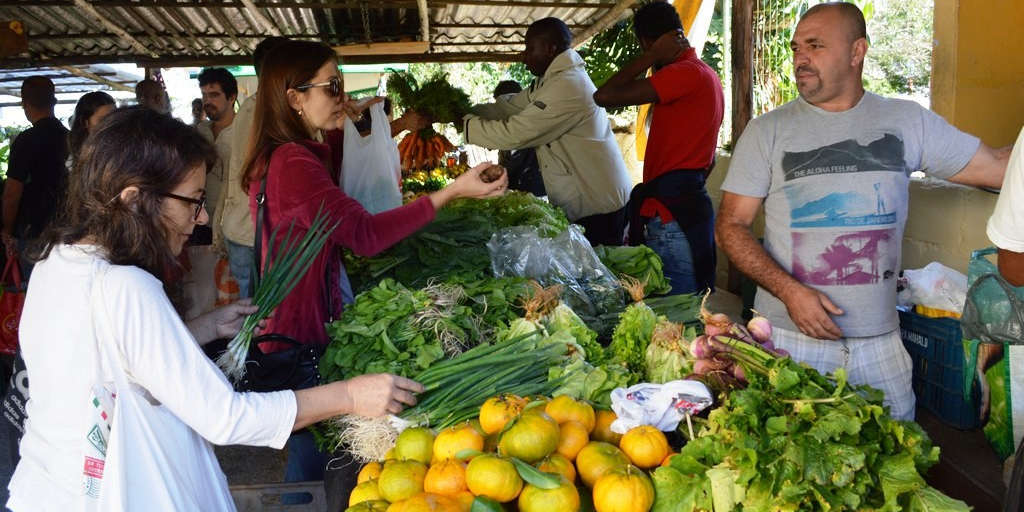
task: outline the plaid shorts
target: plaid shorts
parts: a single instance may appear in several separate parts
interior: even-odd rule
[[[773,342],[776,347],[787,350],[794,360],[806,363],[823,374],[830,373],[840,367],[846,368],[849,383],[857,385],[866,384],[885,392],[884,404],[889,407],[893,418],[901,420],[914,420],[915,398],[912,388],[912,362],[903,345],[899,330],[872,337],[849,337],[836,341],[815,339],[799,332],[774,327],[773,332]]]

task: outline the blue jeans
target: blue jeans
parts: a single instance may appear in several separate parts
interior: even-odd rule
[[[252,290],[255,260],[253,247],[235,243],[225,238],[224,241],[227,249],[230,272],[232,276],[239,286],[239,297],[244,298],[251,297],[254,291]]]
[[[648,221],[646,228],[646,239],[645,244],[661,257],[663,261],[663,270],[671,285],[670,295],[698,292],[692,251],[688,239],[675,220],[664,225],[658,216]]]
[[[285,482],[323,481],[325,469],[329,457],[327,453],[322,452],[317,449],[313,435],[307,430],[303,430],[290,436],[287,443],[288,454],[286,466]],[[305,493],[282,494],[281,504],[305,504],[311,502],[311,496]]]

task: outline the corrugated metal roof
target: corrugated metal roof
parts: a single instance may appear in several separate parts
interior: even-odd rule
[[[128,62],[161,67],[248,64],[255,44],[275,30],[287,37],[322,41],[333,46],[355,43],[420,40],[420,23],[416,0],[199,0],[0,0],[0,20],[21,20],[28,31],[29,53],[0,60],[1,68],[56,65],[76,65],[106,62]],[[525,30],[531,22],[549,16],[561,17],[575,33],[593,24],[626,0],[614,2],[607,0],[448,0],[428,1],[431,50],[428,54],[401,56],[396,61],[512,60],[524,47]],[[396,62],[395,55],[347,56],[347,63]],[[266,29],[260,19],[268,19],[274,28]],[[253,12],[245,4],[256,6]]]
[[[96,91],[108,91],[119,88],[126,91],[133,91],[134,85],[143,78],[141,71],[134,73],[106,65],[87,65],[71,69],[64,67],[45,67],[8,69],[0,73],[0,96],[20,96],[21,81],[31,76],[43,76],[50,79],[54,84],[58,95],[69,94],[81,94]]]

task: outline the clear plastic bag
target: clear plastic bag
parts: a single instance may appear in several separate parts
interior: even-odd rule
[[[397,145],[391,135],[391,129],[381,102],[371,106],[369,112],[371,116],[371,133],[365,137],[361,136],[351,120],[346,117],[345,122],[340,184],[347,195],[355,199],[368,211],[375,214],[401,206],[402,202],[402,195],[399,188],[400,162]]]
[[[906,296],[901,296],[901,300],[911,304],[958,313],[962,312],[966,298],[967,288],[967,276],[938,262],[932,262],[923,268],[917,269],[905,270],[904,275],[907,280]]]
[[[539,236],[536,228],[529,226],[519,226],[503,229],[494,234],[487,245],[491,256],[493,273],[498,277],[515,276],[533,279],[544,286],[561,285],[563,289],[562,299],[579,315],[593,317],[623,309],[624,303],[624,292],[615,275],[600,260],[578,226],[571,224],[566,231],[552,239]]]

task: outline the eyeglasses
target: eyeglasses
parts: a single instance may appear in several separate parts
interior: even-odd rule
[[[338,77],[332,77],[327,81],[315,83],[309,83],[297,86],[295,89],[303,92],[314,87],[328,87],[327,94],[331,97],[336,97],[340,96],[342,92],[341,81]]]
[[[194,208],[194,216],[193,220],[197,221],[200,215],[201,211],[205,208],[207,199],[205,192],[197,199],[170,193],[164,192],[159,194],[161,196],[175,199],[195,205]]]

